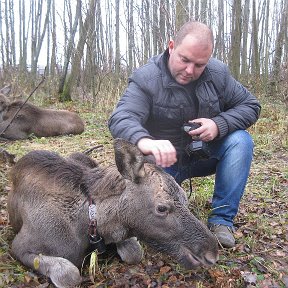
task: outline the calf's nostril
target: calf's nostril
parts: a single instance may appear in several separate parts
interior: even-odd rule
[[[208,265],[211,266],[215,264],[218,260],[219,259],[218,252],[215,256],[215,253],[207,252],[204,257],[205,260]]]

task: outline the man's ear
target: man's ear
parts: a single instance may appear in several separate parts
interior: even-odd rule
[[[171,54],[171,51],[174,49],[175,45],[174,41],[172,40],[170,40],[168,44],[169,54]]]

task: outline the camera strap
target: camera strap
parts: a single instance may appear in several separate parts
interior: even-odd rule
[[[181,177],[181,169],[183,165],[183,154],[182,152],[185,151],[184,142],[184,136],[186,132],[182,131],[182,128],[181,130],[181,153],[180,153],[178,169],[177,174],[180,175],[180,179]],[[189,200],[192,195],[193,190],[192,189],[192,180],[190,176],[189,181],[189,194],[188,198]],[[180,105],[180,114],[182,119],[182,123],[185,123],[184,114],[184,109],[183,105]]]
[[[192,183],[192,179],[190,176],[189,181],[189,194],[188,198],[189,200],[192,195],[193,190]]]

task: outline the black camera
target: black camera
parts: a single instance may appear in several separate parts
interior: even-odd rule
[[[185,150],[188,155],[191,156],[195,157],[199,159],[207,159],[210,157],[210,153],[208,145],[209,144],[200,140],[192,140],[192,142],[186,146]],[[194,130],[200,127],[201,125],[197,123],[184,123],[183,128],[184,131],[188,133],[189,131]]]

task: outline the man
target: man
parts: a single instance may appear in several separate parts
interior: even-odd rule
[[[233,220],[238,211],[240,200],[243,194],[247,180],[253,155],[253,141],[246,129],[258,120],[261,105],[249,91],[233,78],[225,64],[211,57],[213,50],[213,32],[203,23],[191,21],[183,25],[173,40],[169,42],[168,49],[163,53],[150,59],[148,63],[135,71],[129,79],[129,84],[112,115],[109,121],[109,128],[113,137],[123,138],[137,145],[144,154],[154,156],[157,164],[162,167],[175,178],[180,185],[183,180],[193,177],[206,176],[215,173],[215,184],[212,202],[212,212],[208,219],[208,226],[224,247],[235,247]],[[208,159],[203,159],[186,148],[194,140],[208,146]],[[183,129],[183,124],[188,122],[201,124],[199,128],[193,129]]]

